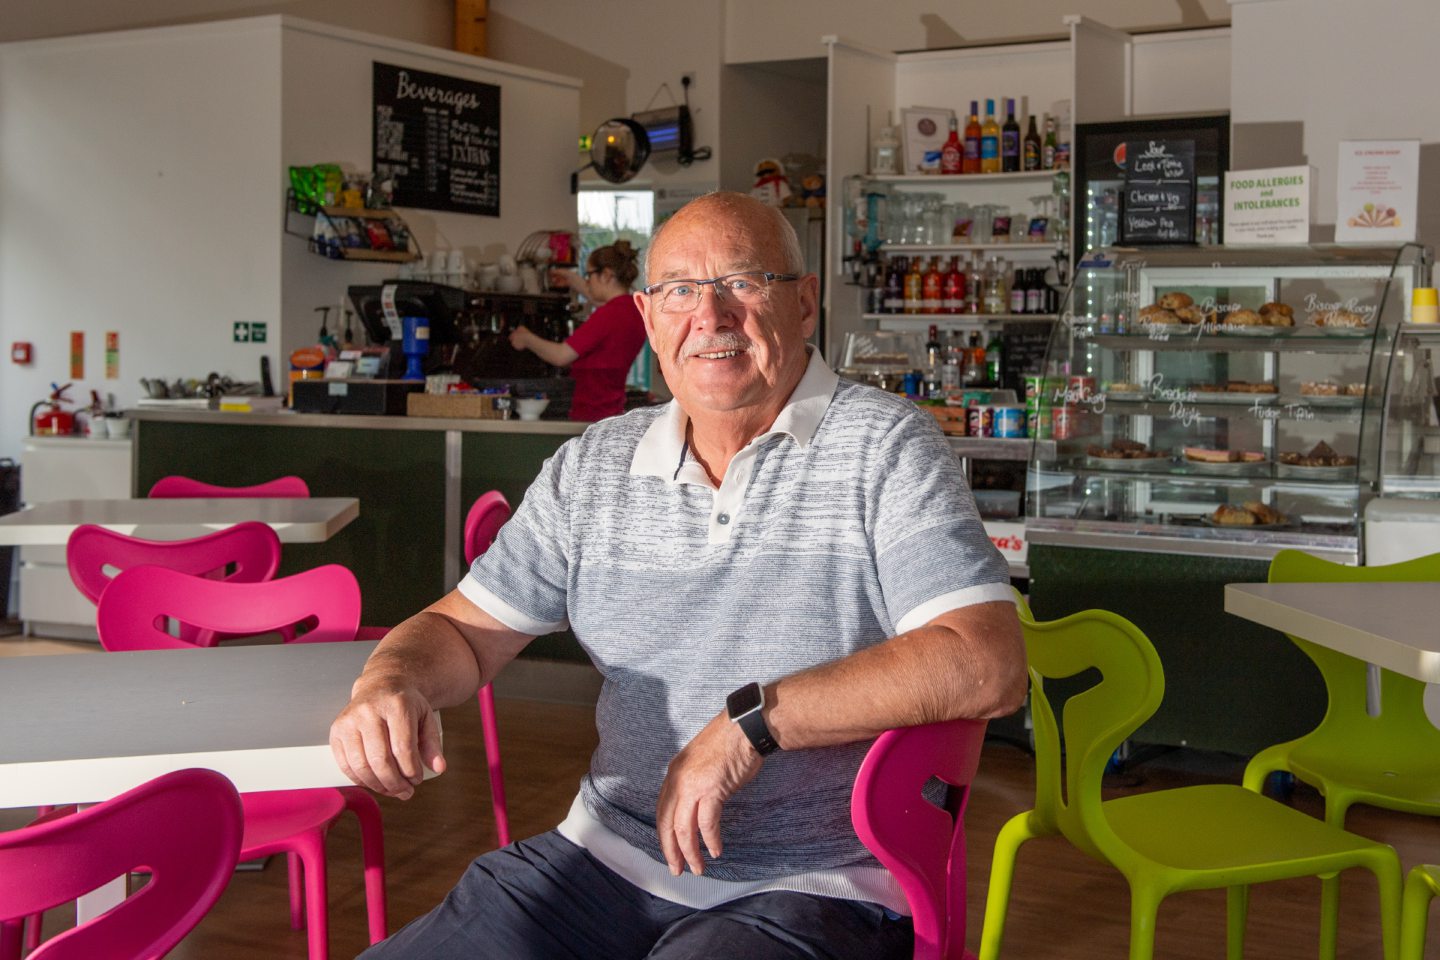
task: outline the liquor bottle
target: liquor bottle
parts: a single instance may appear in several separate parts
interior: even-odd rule
[[[1001,171],[1000,142],[1000,128],[994,116],[994,99],[986,99],[986,114],[981,130],[981,173],[996,173]]]
[[[1054,118],[1047,115],[1044,122],[1044,128],[1045,132],[1042,144],[1042,169],[1050,170],[1055,168],[1055,157],[1058,146]]]
[[[985,347],[985,357],[987,372],[986,381],[996,387],[1000,387],[1003,375],[1002,362],[1003,343],[1000,329],[996,328],[992,333],[991,338]]]
[[[921,257],[915,257],[911,262],[909,272],[904,275],[903,296],[903,313],[908,314],[917,314],[921,313],[923,294],[923,284],[922,261]]]
[[[921,312],[929,314],[936,314],[941,312],[944,279],[944,275],[940,268],[940,259],[938,256],[932,259],[929,269],[922,277],[922,303]]]
[[[964,148],[959,135],[957,120],[952,116],[949,121],[949,132],[948,137],[942,147],[940,173],[946,175],[953,175],[963,173]]]
[[[946,394],[961,387],[963,365],[963,353],[960,348],[956,332],[952,330],[948,335],[946,345],[943,352],[943,363],[940,373],[941,394]]]
[[[931,324],[929,328],[929,336],[926,346],[926,360],[927,368],[926,377],[927,383],[932,380],[938,385],[940,380],[940,372],[944,362],[943,348],[939,338],[937,325]]]
[[[945,274],[942,289],[942,312],[948,314],[958,314],[963,312],[965,304],[966,284],[966,275],[962,272],[958,257],[952,260],[950,268]]]
[[[966,350],[966,365],[963,376],[963,382],[972,385],[977,385],[984,382],[986,375],[986,351],[980,339],[980,335],[977,331],[970,333],[968,346]]]
[[[1042,169],[1043,155],[1042,141],[1037,131],[1035,115],[1031,114],[1029,118],[1028,129],[1023,141],[1022,152],[1022,169],[1026,171],[1033,171]]]
[[[984,313],[994,315],[1003,315],[1009,312],[1009,298],[1003,263],[995,256],[987,267],[984,301]]]
[[[1031,273],[1031,281],[1026,293],[1027,301],[1026,312],[1032,314],[1042,314],[1046,312],[1047,306],[1047,299],[1043,268],[1035,268]]]
[[[1016,269],[1014,281],[1011,286],[1009,293],[1009,312],[1013,314],[1023,314],[1027,312],[1028,279],[1028,270]]]
[[[981,173],[982,129],[978,114],[978,101],[971,101],[968,121],[964,131],[964,152],[962,172],[966,174]]]
[[[906,262],[904,257],[893,257],[889,261],[885,279],[884,307],[883,312],[891,314],[899,314],[903,312],[904,302],[904,277],[906,273]]]
[[[885,287],[886,273],[884,267],[877,261],[871,260],[864,264],[866,299],[865,312],[869,314],[879,314],[885,312]]]
[[[970,315],[979,315],[982,311],[982,297],[984,286],[983,270],[972,261],[967,263],[966,273],[967,277],[965,308],[963,312]]]
[[[1014,115],[1014,98],[1006,99],[1006,118],[1001,131],[1001,171],[1006,172],[1016,172],[1020,170],[1021,136],[1020,129]]]

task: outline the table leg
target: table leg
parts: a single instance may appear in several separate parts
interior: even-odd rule
[[[1368,716],[1377,717],[1381,714],[1381,668],[1374,664],[1366,663],[1366,711]]]
[[[462,575],[461,564],[463,548],[461,543],[463,518],[461,499],[461,455],[462,433],[456,429],[445,432],[444,547],[443,575],[445,579],[441,595],[447,594],[456,587]]]

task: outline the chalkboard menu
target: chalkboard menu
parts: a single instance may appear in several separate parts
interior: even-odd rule
[[[1195,140],[1148,139],[1126,142],[1126,170],[1122,199],[1121,244],[1194,243],[1196,198],[1195,181]]]
[[[373,168],[377,175],[392,177],[394,185],[393,205],[493,216],[500,215],[500,87],[377,62],[373,64]]]
[[[1017,396],[1024,398],[1024,375],[1042,373],[1045,368],[1044,362],[1053,327],[1055,321],[1042,320],[1038,321],[1011,321],[1004,323],[1002,330],[1001,387],[1017,389]]]

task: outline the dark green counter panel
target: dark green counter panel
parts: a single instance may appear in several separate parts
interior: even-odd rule
[[[1053,619],[1087,608],[1107,609],[1125,616],[1143,630],[1155,645],[1165,671],[1166,693],[1158,712],[1133,737],[1138,742],[1212,749],[1248,756],[1263,747],[1292,738],[1314,728],[1327,705],[1324,686],[1316,667],[1283,635],[1224,612],[1223,587],[1230,582],[1264,582],[1269,561],[1188,556],[1032,545],[1029,551],[1031,605],[1037,619]]]
[[[288,574],[329,562],[349,566],[362,586],[364,624],[394,625],[439,597],[444,590],[444,433],[425,431],[181,423],[146,420],[138,424],[135,476],[137,492],[144,493],[159,477],[174,473],[224,485],[249,485],[291,473],[303,477],[316,497],[358,497],[360,516],[325,544],[286,544],[281,574]]]
[[[480,496],[492,488],[502,491],[513,508],[518,508],[526,490],[539,472],[542,464],[570,437],[544,434],[522,435],[472,432],[463,434],[461,460],[461,487],[462,513]],[[570,632],[566,631],[536,638],[524,652],[523,656],[588,663],[589,659]]]

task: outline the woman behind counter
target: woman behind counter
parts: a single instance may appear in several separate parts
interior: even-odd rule
[[[554,271],[551,276],[552,283],[565,285],[583,294],[596,308],[576,332],[562,342],[548,341],[521,325],[510,334],[511,345],[517,350],[530,350],[550,365],[570,369],[575,384],[569,419],[576,421],[595,421],[624,412],[626,376],[646,337],[642,318],[632,298],[630,286],[638,275],[637,252],[627,241],[619,240],[612,245],[598,248],[588,256],[584,278],[568,272]]]

